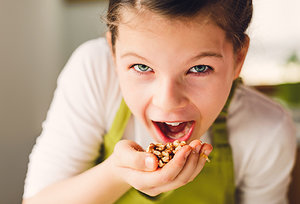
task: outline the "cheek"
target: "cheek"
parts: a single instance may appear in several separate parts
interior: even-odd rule
[[[122,94],[123,98],[133,114],[139,118],[143,116],[143,113],[147,105],[147,95],[144,93],[147,93],[144,86],[140,84],[138,86],[137,83],[133,78],[130,73],[117,70],[119,79],[120,87]]]
[[[196,90],[190,89],[193,90],[190,94],[191,97],[193,102],[199,111],[201,115],[201,119],[202,125],[208,126],[212,125],[211,124],[217,117],[221,111],[225,104],[229,95],[231,87],[231,82],[230,80],[226,81],[222,80],[211,80],[210,82],[202,86],[201,86]]]

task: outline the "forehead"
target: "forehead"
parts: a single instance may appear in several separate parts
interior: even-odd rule
[[[189,51],[196,52],[200,49],[208,49],[219,50],[223,48],[225,44],[231,44],[227,41],[225,32],[210,19],[208,15],[201,14],[201,13],[194,17],[190,18],[170,18],[162,16],[146,10],[137,13],[135,10],[126,9],[121,12],[121,20],[118,27],[118,35],[116,43],[116,47],[118,50],[118,44],[121,44],[126,47],[144,47],[148,42],[148,46],[151,45],[151,49],[168,50],[173,50],[175,51],[188,49]]]

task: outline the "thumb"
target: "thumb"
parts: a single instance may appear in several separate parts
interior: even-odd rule
[[[145,152],[142,147],[133,141],[127,140],[120,140],[116,145],[114,149],[114,153],[117,164],[118,165],[122,167],[129,168],[142,171],[153,171],[157,169],[158,163],[157,159],[153,154]]]

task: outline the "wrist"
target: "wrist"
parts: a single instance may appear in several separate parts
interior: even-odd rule
[[[122,167],[120,167],[114,162],[113,155],[112,155],[104,161],[109,173],[109,177],[110,177],[112,182],[117,184],[119,189],[120,188],[121,188],[127,191],[132,187],[126,180],[123,176],[122,172],[120,171]]]

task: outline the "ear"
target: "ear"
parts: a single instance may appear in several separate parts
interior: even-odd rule
[[[106,39],[110,48],[111,53],[114,59],[115,57],[114,52],[112,44],[112,35],[110,31],[106,32]]]
[[[246,35],[245,40],[242,47],[236,54],[235,61],[236,59],[235,66],[234,75],[234,79],[237,79],[239,76],[243,66],[248,50],[250,42],[250,40],[248,36],[249,35]]]

